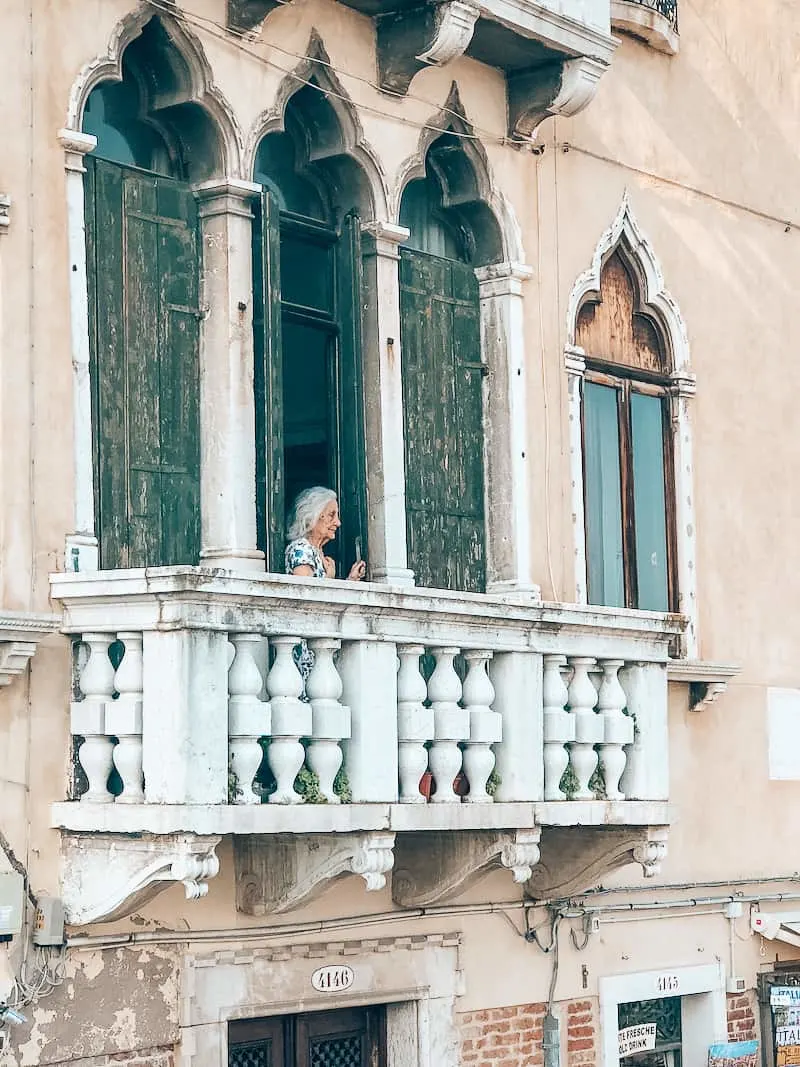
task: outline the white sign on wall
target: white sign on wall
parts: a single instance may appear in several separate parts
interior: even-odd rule
[[[628,1027],[618,1031],[619,1049],[619,1055],[620,1059],[638,1052],[654,1050],[656,1041],[656,1023],[646,1023]]]
[[[348,965],[329,965],[316,969],[311,976],[311,984],[316,991],[325,993],[334,992],[340,992],[350,988],[354,982],[354,971]]]
[[[770,687],[767,691],[767,708],[769,756],[769,779],[774,780],[800,780],[800,690]]]

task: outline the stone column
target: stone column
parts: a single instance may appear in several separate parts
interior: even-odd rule
[[[677,553],[678,610],[689,618],[689,625],[681,640],[683,654],[690,660],[698,658],[696,556],[693,474],[693,451],[690,412],[690,406],[696,392],[696,381],[693,375],[686,372],[677,371],[671,375],[671,418],[673,438],[673,455]]]
[[[255,479],[255,409],[253,387],[254,363],[252,313],[252,200],[261,193],[259,184],[223,178],[196,186],[202,239],[202,272],[201,301],[206,313],[201,326],[201,562],[238,571],[264,571],[264,553],[257,550]]]
[[[588,583],[585,524],[582,423],[582,392],[586,366],[583,350],[575,346],[567,346],[565,353],[565,364],[568,382],[568,399],[571,513],[573,522],[575,603],[585,605],[588,601]]]
[[[66,536],[65,569],[73,571],[95,571],[99,564],[98,542],[95,529],[93,471],[91,395],[89,369],[88,283],[87,279],[83,157],[97,146],[96,138],[76,130],[62,129],[57,136],[65,152],[70,312],[70,346],[73,371],[74,522],[74,531]]]
[[[372,579],[378,582],[407,586],[415,584],[413,573],[408,567],[406,531],[402,369],[400,343],[399,245],[409,237],[408,229],[384,222],[374,222],[364,227],[363,258],[365,304],[363,361],[367,451],[367,474],[369,501],[369,562]]]
[[[476,271],[480,289],[482,350],[490,375],[485,393],[485,449],[487,473],[487,508],[488,563],[487,592],[515,592],[538,600],[540,592],[532,577],[531,480],[527,410],[527,385],[523,314],[523,284],[533,273],[531,267],[508,262],[480,268]]]
[[[494,799],[498,802],[539,801],[544,797],[544,744],[542,687],[543,675],[542,656],[536,652],[516,652],[496,653],[492,659],[490,673],[495,692],[494,710],[500,713],[502,720],[502,741],[495,746],[496,767],[500,780]]]

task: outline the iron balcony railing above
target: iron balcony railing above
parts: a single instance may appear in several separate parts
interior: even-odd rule
[[[678,27],[678,0],[631,0],[643,7],[653,10],[664,17],[670,24],[673,30],[677,31]]]

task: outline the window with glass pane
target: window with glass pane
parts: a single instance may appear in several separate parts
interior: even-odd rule
[[[586,353],[586,376],[583,393],[583,446],[588,600],[595,604],[655,611],[675,610],[672,443],[668,414],[670,371],[666,345],[656,322],[643,313],[637,281],[619,249],[608,260],[601,274],[601,289],[579,311],[575,338]]]

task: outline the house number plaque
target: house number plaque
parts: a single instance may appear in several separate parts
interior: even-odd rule
[[[324,993],[344,991],[352,986],[354,981],[354,971],[347,965],[329,965],[316,969],[311,976],[311,984],[316,991]]]
[[[657,992],[663,994],[678,994],[680,985],[678,975],[669,973],[657,975],[656,986]]]

